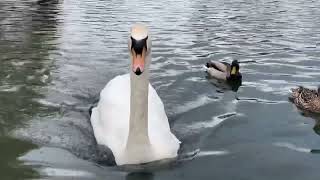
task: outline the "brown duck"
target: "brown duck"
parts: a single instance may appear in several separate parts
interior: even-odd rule
[[[316,90],[305,88],[301,86],[300,87],[291,89],[292,93],[289,98],[289,100],[293,102],[299,109],[304,110],[315,113],[320,113],[320,87]]]

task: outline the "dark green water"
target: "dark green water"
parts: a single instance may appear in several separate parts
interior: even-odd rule
[[[320,71],[320,5],[319,1],[287,0],[257,0],[207,1],[203,0],[187,1],[162,0],[155,2],[149,1],[63,0],[41,5],[28,1],[3,0],[0,4],[0,179],[8,180],[25,179],[197,179],[266,179],[317,180],[319,176],[320,155],[319,118],[303,116],[287,99],[290,88],[299,85],[314,87],[319,85]],[[102,166],[95,163],[98,158],[95,153],[95,145],[88,120],[88,109],[96,100],[100,91],[108,81],[117,75],[127,73],[129,64],[127,48],[127,39],[130,26],[136,22],[144,22],[151,28],[153,43],[153,59],[151,67],[152,76],[150,80],[164,102],[174,132],[184,143],[186,151],[200,148],[200,153],[195,159],[162,169],[154,169],[148,173],[128,173],[113,167]],[[208,81],[202,67],[208,60],[224,60],[229,62],[234,58],[247,63],[242,63],[243,84],[237,93],[221,89]]]

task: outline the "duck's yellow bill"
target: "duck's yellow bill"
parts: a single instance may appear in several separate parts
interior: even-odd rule
[[[233,75],[237,74],[236,73],[236,67],[232,67],[231,72],[230,74]]]

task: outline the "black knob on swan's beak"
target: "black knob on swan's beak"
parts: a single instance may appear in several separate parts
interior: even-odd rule
[[[138,76],[142,74],[142,72],[139,67],[138,67],[135,72],[136,76],[137,74]]]

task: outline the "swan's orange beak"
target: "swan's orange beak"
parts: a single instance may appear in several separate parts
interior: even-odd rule
[[[133,49],[132,52],[132,56],[133,62],[132,66],[133,70],[132,68],[133,72],[137,75],[141,75],[144,72],[145,62],[146,51],[145,48],[144,48],[141,54],[136,54],[136,53]]]

